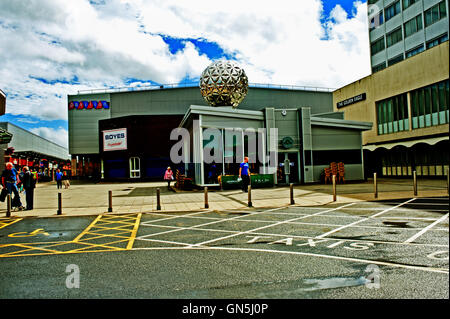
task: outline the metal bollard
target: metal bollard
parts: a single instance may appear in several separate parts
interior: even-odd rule
[[[293,205],[295,204],[294,197],[294,187],[293,189],[294,184],[292,182],[290,185],[290,204]]]
[[[377,173],[374,173],[374,198],[378,198],[378,194],[377,181]]]
[[[208,187],[204,187],[204,208],[207,208],[205,209],[209,208],[208,197]]]
[[[413,190],[414,196],[417,196],[417,180],[416,171],[413,171]]]
[[[112,193],[111,189],[108,193],[108,204],[109,202],[108,206],[109,204],[108,208],[108,212],[112,212],[113,211],[112,206]]]
[[[6,217],[10,217],[11,215],[11,195],[9,194],[8,193],[6,198],[7,204]]]
[[[337,200],[336,191],[336,175],[333,175],[332,177],[333,193],[333,201],[336,201]]]
[[[161,210],[160,194],[160,188],[157,188],[157,210]]]
[[[59,192],[58,195],[58,206],[57,215],[61,215],[62,213],[62,193]]]
[[[251,185],[249,185],[248,188],[248,207],[252,207],[251,191]]]

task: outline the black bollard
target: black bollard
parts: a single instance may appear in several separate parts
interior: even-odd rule
[[[205,209],[209,208],[208,197],[208,188],[206,187],[204,187],[204,208],[207,208]]]
[[[112,192],[111,189],[108,193],[108,212],[112,212],[113,211],[112,206]]]
[[[157,210],[161,210],[160,194],[160,188],[157,188]]]
[[[57,215],[61,215],[62,213],[62,193],[59,192],[58,195],[58,206]]]
[[[294,186],[293,188],[294,184],[292,182],[290,185],[290,204],[293,205],[295,204],[294,197]]]

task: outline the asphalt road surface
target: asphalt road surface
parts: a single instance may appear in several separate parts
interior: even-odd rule
[[[449,198],[445,197],[337,204],[318,207],[296,207],[234,211],[216,211],[206,210],[184,213],[105,214],[100,216],[35,218],[0,218],[0,298],[168,298],[205,299],[228,298],[275,299],[338,298],[372,299],[419,298],[449,298],[449,225],[448,210]]]

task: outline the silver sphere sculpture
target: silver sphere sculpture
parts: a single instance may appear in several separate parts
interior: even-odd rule
[[[208,66],[202,73],[200,80],[200,90],[203,97],[211,106],[231,106],[235,108],[240,104],[245,97],[248,91],[248,79],[243,69],[239,67],[236,63],[229,61],[217,61]]]

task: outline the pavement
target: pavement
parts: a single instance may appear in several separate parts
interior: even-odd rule
[[[77,216],[100,215],[108,212],[108,192],[112,190],[112,200],[113,214],[156,212],[157,208],[156,190],[160,187],[161,212],[182,212],[197,211],[205,209],[204,194],[203,190],[185,191],[168,190],[165,182],[130,183],[91,183],[72,181],[72,185],[67,189],[57,189],[55,182],[37,184],[34,196],[34,209],[29,211],[11,211],[11,217],[52,217],[57,216],[58,204],[58,193],[62,193],[62,216]],[[336,202],[333,201],[332,188],[331,184],[321,184],[299,185],[294,186],[294,205],[290,205],[290,190],[288,186],[259,189],[253,189],[251,195],[252,208],[248,208],[248,194],[238,190],[231,190],[209,189],[208,194],[209,210],[245,210],[291,206],[308,207],[326,205],[332,203],[341,204],[353,202],[410,198],[448,196],[447,180],[443,179],[418,179],[418,194],[414,196],[412,179],[378,178],[378,198],[374,197],[374,187],[372,178],[362,182],[338,184]],[[6,216],[6,201],[0,204],[0,217]],[[21,193],[21,199],[25,206],[25,194]]]

